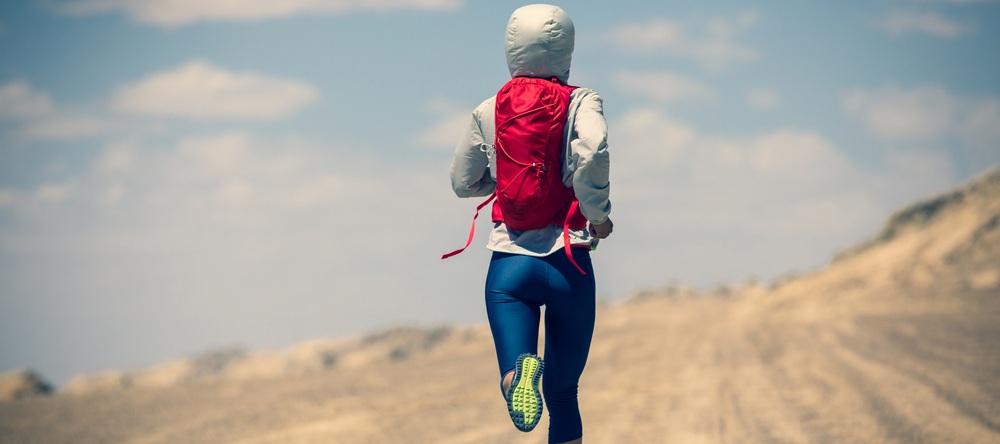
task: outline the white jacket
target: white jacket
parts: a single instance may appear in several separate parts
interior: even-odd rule
[[[567,120],[564,151],[563,180],[567,187],[572,187],[580,203],[580,210],[591,224],[606,222],[611,209],[609,197],[609,157],[607,149],[607,127],[603,112],[602,99],[595,91],[584,88],[573,89]],[[562,9],[548,5],[529,5],[515,11],[508,22],[505,43],[508,65],[512,77],[524,76],[546,78],[557,77],[564,82],[568,80],[574,37],[573,23]],[[453,191],[460,197],[488,197],[496,189],[495,162],[493,154],[495,95],[483,102],[473,111],[471,120],[456,148],[450,171]],[[563,227],[552,225],[544,229],[524,231],[508,230],[504,224],[498,222],[491,231],[487,246],[490,250],[537,256],[544,256],[562,249]],[[586,229],[570,230],[571,244],[595,244]]]

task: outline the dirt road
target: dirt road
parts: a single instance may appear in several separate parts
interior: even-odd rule
[[[865,313],[836,314],[837,301],[830,301],[830,307],[761,306],[724,300],[664,301],[639,302],[646,307],[622,315],[620,332],[608,326],[604,340],[598,345],[588,381],[603,398],[587,403],[592,442],[808,442],[812,443],[871,442],[931,443],[954,442],[1000,442],[1000,330],[997,294],[980,293],[961,305],[929,297],[874,301]],[[630,363],[644,359],[652,365],[625,370],[616,384],[608,376],[616,371],[608,362]],[[617,414],[607,407],[623,394],[637,399],[624,402],[629,407]],[[675,336],[666,344],[642,341],[652,335]],[[914,310],[886,309],[899,303],[908,303]],[[636,316],[662,317],[659,324],[652,318],[639,325]]]

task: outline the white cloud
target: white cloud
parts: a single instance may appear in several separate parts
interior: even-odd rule
[[[657,19],[649,22],[622,25],[611,31],[609,37],[618,47],[625,51],[656,54],[661,53],[679,57],[693,59],[705,67],[713,70],[724,69],[733,63],[756,60],[756,52],[740,44],[740,35],[754,26],[758,20],[758,13],[748,12],[735,17],[703,19],[698,18],[685,20]]]
[[[729,137],[704,134],[689,125],[677,121],[654,109],[634,110],[610,125],[623,136],[610,140],[616,178],[614,182],[619,200],[636,198],[640,201],[681,200],[694,207],[682,211],[696,228],[700,214],[712,213],[724,208],[743,210],[755,206],[793,206],[809,198],[838,193],[842,185],[858,179],[853,167],[824,137],[812,132],[784,129],[749,137]],[[759,213],[732,219],[744,224],[753,219],[764,219],[755,226],[761,230],[772,225],[778,213]],[[660,223],[653,217],[652,227]]]
[[[0,86],[0,118],[24,119],[44,116],[52,113],[55,107],[51,97],[46,93],[35,90],[27,81],[15,81]]]
[[[637,290],[671,281],[707,285],[722,279],[760,278],[773,279],[792,270],[805,270],[823,265],[839,249],[872,235],[892,208],[950,184],[952,164],[919,152],[894,152],[884,171],[868,170],[852,163],[831,140],[814,131],[782,127],[751,135],[718,135],[704,132],[655,108],[633,109],[610,123],[609,143],[612,160],[612,217],[619,228],[615,238],[600,247],[612,256],[611,284]]]
[[[780,129],[751,139],[746,152],[746,165],[755,173],[762,176],[777,174],[794,179],[794,183],[820,183],[824,181],[843,180],[845,174],[850,174],[851,167],[845,158],[825,139],[817,133],[784,129]]]
[[[113,126],[110,122],[102,118],[85,115],[81,113],[67,112],[62,112],[59,114],[28,122],[15,132],[19,137],[26,140],[70,140],[106,134]]]
[[[0,188],[0,210],[10,211],[20,217],[32,218],[44,214],[38,210],[60,206],[78,195],[79,184],[72,180],[61,182],[44,182],[37,185],[32,189],[26,191],[7,188]],[[4,243],[0,238],[0,244]]]
[[[453,151],[463,131],[469,124],[471,117],[471,109],[467,109],[457,104],[441,100],[431,101],[428,107],[432,113],[439,116],[438,122],[419,134],[416,139],[422,146],[445,151]]]
[[[405,316],[414,306],[402,301],[395,312],[354,321],[343,310],[359,310],[395,294],[413,293],[418,278],[444,271],[433,258],[462,240],[469,220],[448,190],[446,176],[428,178],[428,172],[376,163],[367,153],[318,145],[293,138],[262,139],[251,134],[235,132],[184,138],[166,146],[149,146],[136,141],[115,142],[93,160],[91,170],[71,175],[65,182],[48,183],[26,190],[0,189],[0,258],[6,263],[21,257],[60,257],[36,267],[35,273],[62,275],[70,305],[97,316],[92,307],[134,307],[140,312],[123,314],[129,318],[178,314],[178,310],[220,310],[209,317],[242,325],[257,322],[232,311],[268,319],[272,316],[313,317],[312,330],[334,318],[341,334],[368,328],[358,322],[380,322]],[[23,288],[37,288],[36,275],[17,278]],[[274,304],[273,311],[252,311],[260,304]],[[409,265],[398,262],[398,258],[424,258]],[[260,340],[260,333],[237,339]],[[393,269],[392,279],[385,279],[385,269]],[[166,313],[147,312],[162,305]],[[456,216],[442,221],[443,213]]]
[[[107,102],[83,107],[59,105],[46,92],[37,90],[23,80],[0,85],[0,118],[19,121],[10,134],[23,141],[58,140],[71,140],[115,133],[141,133],[162,124],[155,119],[161,117],[177,117],[193,119],[247,119],[258,120],[282,118],[317,100],[320,94],[311,86],[293,80],[270,77],[254,73],[233,73],[203,61],[193,61],[175,69],[152,75],[133,84],[120,87]]]
[[[913,33],[921,33],[937,37],[952,38],[974,32],[977,27],[973,24],[956,21],[940,13],[934,12],[903,10],[897,10],[889,13],[877,22],[878,27],[893,35],[903,35]]]
[[[59,9],[66,13],[80,16],[111,12],[122,12],[134,21],[164,27],[175,27],[202,21],[248,21],[308,14],[340,14],[356,11],[427,10],[448,10],[460,7],[464,0],[379,0],[375,1],[359,0],[216,0],[209,1],[191,0],[150,0],[144,1],[122,0],[69,0],[59,4]]]
[[[978,147],[1000,151],[1000,100],[994,96],[973,101],[967,105],[964,114],[964,119],[961,119],[956,130],[967,142]]]
[[[138,154],[138,149],[135,142],[117,142],[111,144],[98,158],[94,165],[97,172],[102,173],[115,173],[128,170],[135,165]]]
[[[1000,138],[1000,101],[997,97],[974,97],[960,96],[940,86],[922,86],[909,89],[888,87],[875,91],[859,89],[843,94],[842,101],[845,111],[850,115],[862,121],[872,133],[883,139],[893,141],[934,142],[957,140],[976,150],[988,150],[997,151],[997,142]]]
[[[112,128],[113,124],[94,109],[80,109],[57,105],[48,93],[37,90],[26,81],[16,81],[0,86],[0,119],[9,119],[19,121],[12,133],[17,139],[30,141],[35,140],[68,140],[89,137],[106,133]]]
[[[685,124],[675,120],[652,108],[638,108],[630,110],[619,120],[614,123],[609,136],[609,144],[613,147],[628,147],[630,155],[626,158],[635,162],[616,162],[614,167],[616,173],[629,177],[648,173],[647,167],[653,165],[657,168],[669,168],[678,164],[681,155],[691,148],[698,137],[696,130]]]
[[[879,91],[854,90],[842,96],[842,104],[848,113],[861,119],[874,134],[889,140],[914,140],[939,138],[951,131],[959,104],[955,97],[942,87],[927,86],[906,90],[895,87],[885,88]]]
[[[959,138],[968,148],[965,154],[968,159],[968,163],[972,165],[985,165],[1000,164],[1000,99],[993,97],[976,100],[966,106],[963,117],[959,121],[956,131]]]
[[[616,85],[624,91],[639,96],[648,97],[661,102],[670,102],[682,100],[690,100],[701,101],[715,99],[716,92],[700,80],[668,71],[646,72],[619,71],[615,76]]]
[[[317,100],[319,95],[315,88],[297,81],[271,77],[255,73],[233,73],[205,61],[193,61],[177,68],[152,75],[134,84],[121,87],[111,100],[112,107],[119,112],[198,119],[277,119],[288,115]]]
[[[948,158],[933,157],[941,165],[956,166],[967,171],[978,171],[987,166],[1000,164],[1000,97],[965,96],[956,94],[940,86],[921,86],[908,89],[888,87],[873,91],[860,89],[842,95],[842,102],[845,112],[862,123],[870,133],[895,150],[907,151],[907,155],[927,158],[935,153],[950,153]]]
[[[13,190],[0,188],[0,208],[12,205],[17,197],[17,194]]]
[[[76,188],[75,183],[46,183],[41,185],[36,189],[34,197],[41,202],[50,203],[58,203],[64,201],[72,196]]]
[[[780,105],[781,99],[778,93],[769,89],[757,89],[747,92],[746,97],[747,104],[756,109],[761,110],[771,110]]]

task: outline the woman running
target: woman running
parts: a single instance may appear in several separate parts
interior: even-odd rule
[[[529,5],[516,10],[509,19],[505,39],[506,58],[512,79],[497,95],[486,100],[473,111],[472,119],[456,149],[450,171],[453,190],[459,197],[496,196],[492,211],[494,224],[487,246],[492,252],[485,287],[486,307],[499,365],[501,390],[516,428],[530,432],[539,421],[544,401],[549,413],[549,443],[582,443],[583,431],[577,396],[578,384],[587,360],[595,323],[595,282],[590,253],[598,241],[611,235],[607,133],[601,98],[594,90],[567,86],[574,43],[574,25],[561,8],[549,5]],[[545,201],[529,210],[517,209],[533,190],[542,190]],[[537,353],[541,306],[545,307],[544,361]],[[527,159],[535,154],[545,156],[544,144],[555,145],[555,164]],[[557,136],[539,135],[538,124],[548,118],[554,121],[548,130]],[[556,183],[549,190],[546,180]]]

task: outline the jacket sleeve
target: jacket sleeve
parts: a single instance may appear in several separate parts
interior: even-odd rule
[[[611,210],[609,177],[610,165],[607,140],[607,126],[603,111],[602,98],[592,90],[582,88],[575,92],[581,94],[580,105],[576,107],[570,140],[571,156],[570,162],[573,166],[572,186],[580,204],[580,209],[584,216],[593,224],[600,224],[606,221]]]
[[[456,195],[460,197],[468,197],[487,196],[494,192],[496,183],[490,172],[490,160],[488,154],[492,149],[493,119],[493,107],[494,99],[490,98],[473,111],[470,121],[463,133],[456,147],[450,170],[452,187]]]

